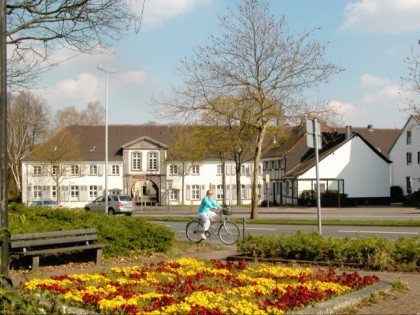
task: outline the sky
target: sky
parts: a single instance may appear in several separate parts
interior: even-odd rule
[[[331,77],[328,83],[307,92],[314,102],[329,106],[340,114],[339,124],[343,126],[387,128],[402,128],[407,120],[407,113],[402,112],[402,77],[408,77],[408,65],[403,61],[411,55],[411,51],[420,52],[420,0],[270,0],[271,12],[277,19],[284,15],[290,30],[296,34],[318,27],[314,39],[322,43],[327,43],[326,60],[344,68],[342,72]],[[172,86],[183,84],[183,79],[178,70],[181,58],[192,56],[194,48],[207,44],[210,35],[221,36],[218,17],[226,15],[228,8],[235,9],[234,0],[146,0],[142,25],[139,33],[134,33],[115,43],[112,55],[83,55],[65,62],[42,76],[34,92],[46,99],[49,107],[55,112],[71,105],[82,111],[89,102],[98,100],[105,104],[106,87],[106,74],[97,69],[98,64],[116,72],[108,75],[108,96],[109,124],[141,124],[150,122],[165,123],[155,113],[161,109],[153,100],[172,94]],[[142,0],[132,0],[132,4],[140,8]]]

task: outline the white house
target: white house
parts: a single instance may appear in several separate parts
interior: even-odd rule
[[[402,129],[398,137],[392,146],[389,151],[389,155],[392,162],[391,185],[401,187],[404,195],[420,190],[420,116],[415,116],[411,115]]]
[[[354,204],[390,204],[390,184],[391,161],[381,152],[386,152],[389,145],[396,137],[398,130],[390,129],[373,129],[372,125],[367,128],[353,128],[349,127],[338,129],[334,129],[323,126],[322,135],[322,148],[319,153],[319,172],[320,192],[335,190],[347,195],[348,200],[352,200]],[[306,141],[306,132],[302,127],[298,127],[293,130],[292,135],[288,142],[265,153],[263,159],[263,178],[269,179],[265,186],[265,194],[270,203],[280,205],[297,205],[303,191],[316,191],[316,163],[314,149],[308,148]]]
[[[222,174],[221,161],[214,158],[188,164],[189,171],[182,182],[181,162],[167,160],[167,150],[173,142],[176,126],[144,125],[109,125],[108,130],[108,191],[112,194],[129,194],[138,202],[149,202],[164,205],[179,205],[184,199],[184,204],[193,205],[199,204],[207,189],[213,189],[216,200],[220,202],[223,197]],[[87,203],[104,194],[105,186],[105,131],[104,126],[71,126],[67,128],[77,138],[82,159],[71,164],[60,179],[58,192],[53,176],[59,166],[32,160],[30,153],[22,162],[22,202],[29,204],[34,200],[57,199],[57,194],[62,205],[68,207],[82,207]],[[252,163],[246,161],[241,167],[241,204],[249,204],[251,196],[251,179]],[[237,204],[236,195],[236,183],[234,171],[234,162],[227,160],[226,165],[226,190],[226,202],[231,205]]]

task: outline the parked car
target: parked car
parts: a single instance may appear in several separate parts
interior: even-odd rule
[[[132,200],[131,196],[127,195],[108,195],[108,208],[107,213],[111,215],[122,214],[126,214],[124,215],[130,216],[134,210],[133,200]],[[84,205],[84,209],[88,211],[94,211],[105,212],[105,196],[101,196],[97,198],[92,202]]]
[[[62,206],[60,205],[58,205],[56,201],[52,200],[40,200],[36,201],[33,201],[31,205],[32,206],[42,207],[51,208],[58,208]]]

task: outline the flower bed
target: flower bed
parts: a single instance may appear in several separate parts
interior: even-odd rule
[[[362,288],[380,280],[375,276],[362,277],[357,273],[344,273],[338,274],[333,270],[292,269],[276,265],[269,265],[261,263],[233,262],[222,262],[218,260],[200,260],[189,258],[182,258],[165,262],[146,264],[131,267],[113,268],[110,273],[78,274],[51,277],[51,279],[33,279],[22,284],[24,288],[32,292],[43,291],[51,291],[61,296],[65,304],[73,305],[103,313],[137,314],[282,314]]]

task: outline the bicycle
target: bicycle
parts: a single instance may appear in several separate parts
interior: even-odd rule
[[[222,243],[227,245],[231,245],[235,244],[238,240],[240,236],[240,231],[239,227],[235,223],[228,221],[232,211],[229,207],[226,208],[222,208],[218,217],[218,221],[211,223],[209,230],[205,232],[206,237],[209,238],[214,234],[218,233],[217,234]],[[203,232],[203,224],[202,220],[198,218],[195,218],[187,224],[186,229],[186,235],[189,240],[196,243],[200,243],[203,240],[201,236]]]

